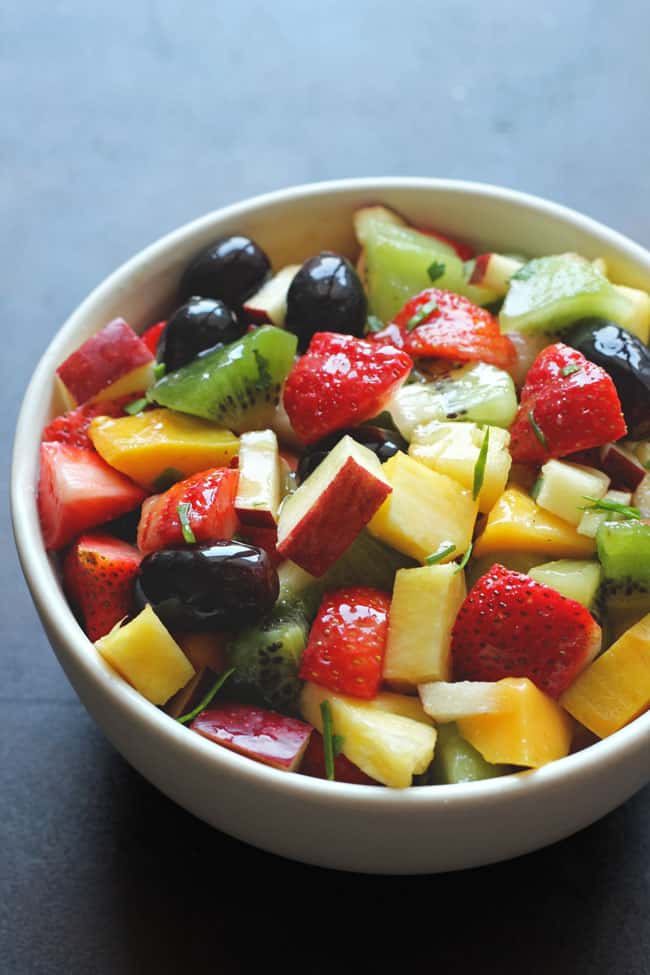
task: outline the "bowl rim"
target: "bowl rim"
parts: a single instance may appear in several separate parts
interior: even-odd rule
[[[630,260],[646,266],[650,275],[650,252],[619,232],[568,207],[534,195],[488,183],[443,178],[394,176],[349,178],[290,186],[223,206],[177,227],[136,253],[105,278],[82,301],[53,336],[36,367],[25,392],[15,428],[11,476],[11,513],[17,552],[36,608],[59,654],[69,655],[101,694],[135,726],[150,726],[159,738],[161,749],[171,748],[203,766],[207,775],[223,774],[272,791],[291,791],[297,800],[310,800],[327,805],[353,804],[384,812],[409,805],[458,806],[473,802],[490,805],[512,800],[522,790],[536,795],[570,778],[576,786],[607,766],[617,763],[624,755],[650,746],[650,712],[643,714],[622,729],[576,753],[535,769],[477,782],[394,789],[334,782],[281,771],[224,748],[220,748],[169,717],[114,673],[98,654],[88,652],[91,644],[77,622],[63,594],[51,562],[43,546],[36,514],[36,486],[29,478],[30,450],[37,451],[43,388],[49,390],[60,351],[97,305],[139,270],[155,262],[187,238],[198,234],[215,224],[245,216],[261,208],[305,198],[344,195],[352,191],[375,193],[404,189],[483,197],[518,206],[541,217],[548,216],[601,239]]]

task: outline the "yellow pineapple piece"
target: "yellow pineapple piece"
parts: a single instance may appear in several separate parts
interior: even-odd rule
[[[445,423],[435,421],[415,428],[408,455],[436,472],[449,476],[472,492],[474,483],[474,473],[484,439],[489,429],[489,435],[483,482],[478,498],[479,511],[486,513],[490,511],[505,489],[512,462],[509,450],[510,436],[507,431],[497,427],[482,427],[475,423]]]
[[[505,764],[527,767],[538,767],[568,755],[571,745],[573,726],[568,716],[558,704],[540,690],[528,678],[507,678],[498,682],[501,700],[499,710],[461,718],[457,723],[461,735],[480,752],[487,761],[494,764]]]
[[[396,574],[389,618],[389,627],[384,662],[383,677],[393,687],[408,689],[429,681],[450,679],[450,660],[451,632],[459,609],[466,595],[464,572],[458,572],[458,565],[436,565],[400,570]]]
[[[146,488],[153,488],[160,475],[169,470],[176,472],[180,478],[214,467],[227,466],[238,453],[239,439],[228,430],[220,429],[210,422],[161,408],[131,416],[115,418],[97,416],[89,427],[89,435],[99,454],[112,466]]]
[[[433,719],[426,714],[418,697],[389,691],[380,691],[376,696],[365,703],[372,708],[394,714],[430,725],[434,724]]]
[[[474,545],[473,556],[479,557],[499,551],[515,551],[520,550],[549,555],[555,558],[585,558],[593,555],[595,548],[594,539],[579,535],[574,526],[538,506],[533,499],[516,486],[510,486],[502,495],[490,512],[483,532]]]
[[[96,642],[96,648],[102,656],[120,675],[153,704],[161,705],[190,681],[195,673],[194,668],[152,609],[148,604],[143,611],[130,622],[125,625],[118,624],[111,632]]]
[[[368,526],[371,533],[399,551],[419,561],[423,561],[442,546],[452,544],[456,548],[442,561],[448,561],[464,553],[470,544],[478,509],[471,492],[449,477],[431,470],[399,451],[382,465],[382,469],[393,490],[373,517]]]
[[[560,703],[576,720],[600,737],[606,737],[621,728],[650,707],[650,613],[624,633],[599,657],[584,670],[560,698]]]
[[[322,733],[323,727],[320,705],[323,700],[329,700],[334,732],[343,738],[342,753],[368,775],[384,785],[396,788],[406,788],[411,785],[413,775],[423,773],[432,761],[437,733],[430,724],[381,709],[368,702],[337,694],[307,681],[301,695],[301,715]]]

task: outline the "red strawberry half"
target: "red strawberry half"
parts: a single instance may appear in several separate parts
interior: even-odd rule
[[[123,415],[125,405],[138,397],[134,393],[116,400],[112,400],[95,403],[86,403],[66,413],[55,418],[44,428],[41,439],[45,442],[59,442],[94,450],[93,445],[88,435],[88,429],[93,419],[98,416],[119,417]]]
[[[515,463],[542,463],[551,458],[562,457],[618,440],[626,434],[627,430],[617,392],[611,377],[602,368],[585,358],[580,352],[561,343],[555,343],[540,352],[529,371],[521,395],[519,410],[511,427],[511,453]]]
[[[163,320],[149,327],[141,336],[141,340],[147,347],[153,356],[156,355],[158,343],[163,330],[167,322]]]
[[[316,778],[327,779],[325,761],[323,737],[314,729],[298,770],[303,774]],[[342,753],[334,757],[334,777],[336,781],[352,784],[371,785],[378,785],[382,784],[367,775],[360,769],[346,758]]]
[[[487,311],[475,305],[466,298],[451,292],[429,287],[408,302],[386,329],[374,335],[374,341],[392,341],[414,358],[431,357],[462,361],[479,360],[504,369],[511,369],[516,357],[516,350],[509,338],[501,333],[497,320]]]
[[[460,609],[452,633],[452,659],[455,680],[495,681],[507,677],[527,677],[543,691],[555,698],[559,697],[601,649],[601,629],[591,615],[580,603],[562,596],[556,591],[533,580],[527,576],[495,564],[473,587]]]
[[[164,493],[148,498],[143,505],[138,531],[138,547],[144,555],[170,546],[183,544],[185,539],[178,505],[186,505],[187,525],[198,543],[231,539],[238,527],[238,521],[234,505],[239,475],[238,469],[229,468],[215,468],[194,475],[174,485]]]
[[[307,351],[297,362],[286,383],[284,394],[284,405],[294,431],[304,444],[314,443],[323,437],[347,426],[354,426],[379,414],[392,395],[406,379],[412,367],[412,361],[408,355],[392,346],[358,339],[349,335],[328,332],[314,334]]]
[[[134,584],[142,556],[135,547],[104,533],[83,534],[67,553],[63,567],[64,587],[71,601],[81,614],[88,637],[94,641],[108,633],[118,621],[132,613]]]
[[[49,442],[40,444],[40,476],[38,492],[38,506],[45,546],[49,550],[56,550],[68,544],[79,534],[133,510],[147,497],[145,491],[106,463],[95,451],[63,443]]]
[[[365,699],[375,697],[381,683],[383,662],[387,633],[390,596],[373,588],[359,586],[335,590],[325,595],[311,629],[309,640],[302,659],[300,677],[326,687],[333,691]]]

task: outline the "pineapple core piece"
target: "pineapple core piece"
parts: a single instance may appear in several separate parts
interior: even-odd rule
[[[334,693],[313,683],[306,682],[301,695],[300,708],[303,718],[323,733],[323,724],[320,706],[325,699],[329,702],[334,733],[343,737],[342,752],[350,761],[375,780],[389,787],[406,788],[411,785],[413,775],[425,772],[433,758],[437,731],[426,723],[373,706],[373,701],[363,701]]]
[[[142,612],[126,625],[118,625],[105,636],[96,642],[97,649],[102,656],[120,675],[153,704],[162,705],[194,677],[195,670],[183,652],[148,604]]]
[[[624,633],[599,657],[584,670],[560,698],[561,705],[578,721],[601,738],[608,736],[619,729],[650,707],[650,613]]]
[[[389,627],[384,662],[383,678],[391,685],[399,689],[415,689],[419,683],[438,680],[448,680],[450,676],[450,658],[451,632],[458,612],[466,596],[465,578],[456,565],[446,564],[399,570],[396,574],[389,618]]]
[[[479,505],[472,497],[472,493],[450,477],[431,470],[399,451],[382,465],[382,470],[393,489],[369,523],[368,528],[372,534],[400,552],[422,562],[442,546],[453,545],[454,549],[446,557],[446,562],[464,553],[470,544]]]

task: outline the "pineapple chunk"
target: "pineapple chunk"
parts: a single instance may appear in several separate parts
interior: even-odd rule
[[[130,416],[117,418],[96,417],[89,427],[89,435],[96,449],[106,462],[147,489],[156,487],[155,482],[165,471],[173,471],[178,480],[207,469],[227,465],[238,454],[239,440],[231,431],[217,428],[213,423],[162,408]]]
[[[406,788],[412,784],[412,777],[425,771],[433,759],[436,737],[435,728],[420,721],[374,707],[372,701],[367,702],[336,694],[315,684],[307,682],[302,690],[300,707],[303,718],[323,733],[323,726],[320,705],[323,700],[329,700],[334,731],[343,738],[342,753],[369,776],[389,787]]]
[[[416,428],[409,450],[409,455],[431,469],[454,479],[469,490],[473,491],[474,473],[484,439],[489,429],[489,439],[482,487],[478,496],[478,503],[480,512],[489,512],[505,489],[512,461],[509,451],[510,435],[506,430],[492,426],[482,428],[474,423],[439,423],[434,421]]]
[[[143,611],[130,622],[123,626],[119,624],[108,634],[96,642],[96,648],[102,656],[114,669],[149,701],[157,705],[165,704],[174,694],[188,683],[195,674],[194,668],[152,609],[148,604]]]
[[[650,707],[650,613],[624,633],[599,657],[584,670],[562,696],[559,703],[578,721],[601,738],[608,736],[622,727]]]
[[[599,590],[602,574],[600,565],[597,561],[564,559],[538,565],[530,569],[528,573],[532,579],[555,590],[564,596],[580,603],[588,609],[592,606]]]
[[[493,713],[504,709],[508,704],[501,681],[461,681],[455,682],[435,681],[421,684],[418,689],[424,712],[438,723],[444,724],[463,718],[485,713]]]
[[[595,509],[583,511],[582,517],[578,525],[577,530],[579,534],[592,538],[596,538],[599,527],[607,521],[617,521],[624,520],[624,516],[618,512],[612,511],[606,511]],[[632,493],[612,490],[607,492],[603,497],[602,500],[629,506],[632,501]]]
[[[443,545],[453,544],[455,548],[447,557],[447,561],[465,552],[471,542],[478,506],[471,493],[449,477],[431,470],[399,451],[382,465],[383,472],[393,489],[367,526],[371,533],[400,552],[422,562]]]
[[[461,735],[480,752],[487,761],[494,764],[504,764],[536,768],[567,755],[570,751],[573,729],[571,720],[558,704],[540,690],[527,678],[507,678],[498,682],[502,699],[501,708],[491,713],[483,713],[460,719],[457,724]]]
[[[375,697],[365,702],[369,707],[431,725],[433,724],[432,718],[426,714],[418,697],[389,691],[380,691]]]
[[[583,515],[585,506],[589,504],[589,498],[597,500],[604,496],[609,486],[610,480],[607,475],[593,468],[554,459],[547,462],[541,469],[541,484],[536,495],[536,501],[539,507],[547,510],[573,525],[578,526]]]
[[[557,558],[584,558],[593,555],[595,550],[595,540],[579,535],[572,525],[539,507],[535,501],[518,488],[513,486],[506,490],[489,514],[484,531],[474,545],[473,556],[479,557],[499,551],[521,551],[542,553]]]
[[[631,313],[625,321],[620,322],[621,326],[634,335],[647,345],[650,339],[650,296],[646,291],[621,285],[616,285],[616,290],[631,302]]]
[[[465,578],[456,565],[436,565],[400,570],[396,574],[389,619],[389,627],[384,662],[383,678],[392,686],[405,689],[414,688],[422,682],[449,679],[451,670],[450,659],[451,633],[458,611],[466,595]]]

